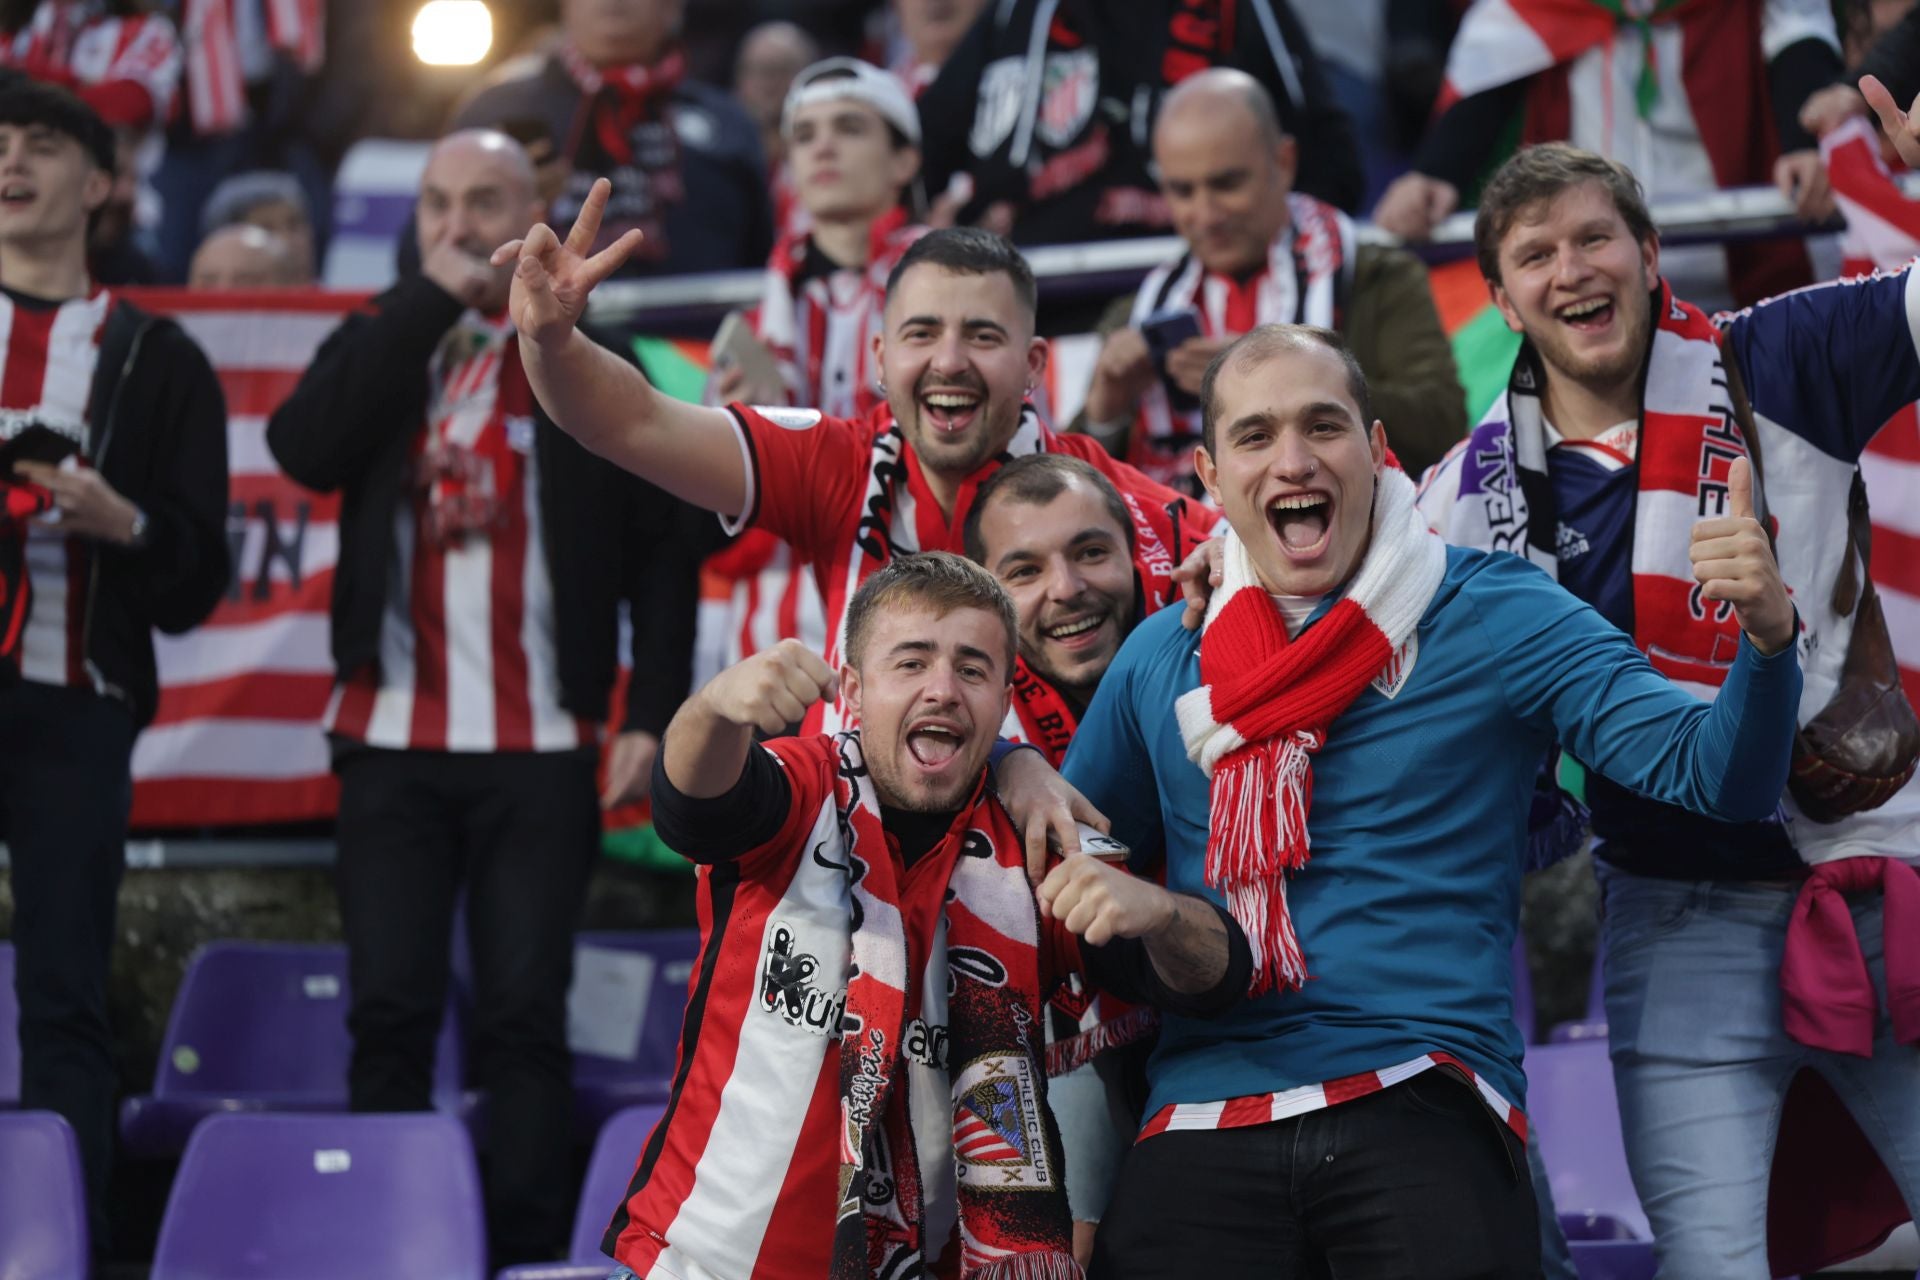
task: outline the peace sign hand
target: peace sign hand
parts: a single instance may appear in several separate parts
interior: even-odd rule
[[[548,347],[565,341],[583,316],[590,291],[624,263],[644,238],[639,230],[630,230],[605,249],[588,256],[597,237],[612,185],[603,177],[594,183],[565,243],[547,224],[537,224],[523,240],[510,241],[494,251],[490,261],[497,267],[518,259],[510,287],[509,313],[523,341]]]

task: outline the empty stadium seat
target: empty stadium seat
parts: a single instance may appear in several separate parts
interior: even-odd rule
[[[327,287],[339,289],[360,288],[379,290],[393,283],[396,275],[396,248],[412,214],[430,143],[372,137],[355,142],[346,152],[333,181],[333,228],[321,277]]]
[[[1596,1243],[1625,1237],[1627,1243],[1650,1240],[1651,1232],[1628,1173],[1612,1070],[1604,1040],[1530,1046],[1526,1055],[1529,1121],[1537,1132],[1553,1196],[1570,1239],[1583,1237]]]
[[[16,1106],[20,1096],[21,1080],[18,1029],[19,1010],[16,996],[14,951],[11,943],[0,942],[0,1109]]]
[[[574,982],[569,994],[568,1039],[574,1054],[577,1129],[583,1139],[596,1135],[611,1115],[629,1106],[664,1101],[670,1088],[693,963],[700,945],[697,929],[580,933],[576,940]]]
[[[77,1143],[67,1121],[52,1112],[0,1113],[0,1213],[0,1280],[84,1280],[88,1273],[89,1256],[87,1212]]]
[[[348,1106],[347,1075],[351,1044],[345,1021],[349,998],[346,951],[342,945],[217,942],[206,945],[193,957],[174,1002],[159,1056],[153,1094],[126,1098],[121,1111],[121,1131],[129,1152],[146,1158],[178,1154],[195,1126],[210,1114],[236,1111],[345,1111]],[[462,1060],[456,1023],[450,1014],[443,1022],[436,1063],[434,1095],[444,1109],[458,1108]]]
[[[1654,1280],[1656,1269],[1651,1242],[1636,1240],[1569,1240],[1571,1255],[1580,1280]]]
[[[598,1134],[583,1184],[566,1263],[520,1265],[502,1270],[495,1280],[604,1280],[612,1265],[599,1247],[608,1223],[624,1195],[645,1142],[665,1111],[661,1104],[626,1107],[609,1118]]]
[[[369,1115],[230,1114],[213,1116],[193,1130],[163,1218],[150,1280],[342,1280],[346,1277],[406,1277],[410,1280],[481,1280],[487,1273],[481,1189],[470,1141],[460,1121],[437,1113]]]

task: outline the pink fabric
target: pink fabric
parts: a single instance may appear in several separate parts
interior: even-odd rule
[[[1888,1006],[1896,1041],[1920,1044],[1920,873],[1896,859],[1872,857],[1846,859],[1817,866],[1802,887],[1789,924],[1781,970],[1783,1026],[1790,1037],[1804,1045],[1871,1058],[1878,1003],[1845,894],[1881,889],[1884,899],[1884,956]]]

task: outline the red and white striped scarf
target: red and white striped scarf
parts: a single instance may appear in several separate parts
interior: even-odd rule
[[[1351,220],[1337,208],[1297,192],[1288,197],[1290,225],[1273,241],[1265,267],[1252,278],[1241,282],[1206,270],[1191,251],[1158,268],[1145,279],[1136,295],[1128,324],[1137,328],[1156,312],[1190,309],[1197,314],[1203,334],[1233,337],[1266,323],[1301,323],[1339,330],[1354,268],[1355,232]],[[1201,438],[1200,412],[1174,409],[1163,385],[1156,381],[1142,398],[1128,460],[1161,482],[1178,488],[1192,484],[1192,453]]]
[[[982,783],[949,836],[910,877],[889,845],[877,797],[856,733],[839,735],[835,834],[811,855],[847,868],[851,900],[851,958],[839,1047],[840,1167],[832,1275],[837,1280],[930,1273],[945,1241],[925,1239],[927,1211],[914,1133],[951,1127],[957,1185],[961,1275],[982,1280],[1077,1280],[1058,1134],[1045,1100],[1039,916],[1024,869],[1024,846],[1002,807]],[[916,1096],[902,1051],[908,1024],[945,990],[951,1087],[944,1098]]]
[[[181,22],[183,46],[186,50],[189,109],[196,134],[221,134],[240,128],[248,116],[238,34],[232,6],[252,0],[184,0]],[[325,58],[325,0],[259,0],[264,12],[268,42],[274,50],[287,54],[302,73],[317,73]]]
[[[686,62],[683,53],[674,49],[654,63],[617,66],[596,66],[569,41],[559,47],[558,56],[567,73],[589,101],[590,117],[596,138],[606,158],[621,165],[636,163],[632,134],[640,122],[663,114],[667,100],[685,76]],[[677,149],[671,158],[642,165],[650,170],[678,169]]]
[[[810,236],[804,233],[781,238],[770,257],[761,302],[751,317],[756,334],[777,359],[790,405],[816,408],[829,417],[860,417],[883,400],[877,389],[878,368],[872,364],[872,336],[881,330],[888,277],[902,253],[928,229],[911,223],[906,209],[896,208],[874,221],[869,231],[869,256],[863,269],[836,269],[801,279],[809,256]]]
[[[1747,455],[1748,444],[1731,406],[1717,331],[1703,311],[1675,298],[1664,279],[1651,303],[1656,324],[1647,369],[1637,456],[1638,488],[1631,559],[1635,644],[1658,670],[1705,701],[1713,700],[1737,653],[1741,630],[1731,605],[1700,601],[1688,554],[1694,522],[1726,511],[1728,474],[1734,458]],[[1436,529],[1457,545],[1509,550],[1525,556],[1557,578],[1557,520],[1546,462],[1547,439],[1541,404],[1543,377],[1532,348],[1523,348],[1506,393],[1493,405],[1465,448],[1435,469],[1432,482],[1421,501]],[[1460,480],[1450,486],[1444,477],[1450,464],[1460,466]]]
[[[488,316],[469,310],[447,334],[429,363],[431,391],[426,429],[418,439],[415,480],[422,491],[421,534],[442,547],[492,530],[522,509],[526,449],[530,442],[510,440],[514,424],[530,425],[534,408],[532,390],[522,368],[516,333],[506,315]]]
[[[1300,987],[1309,975],[1287,904],[1286,876],[1308,862],[1313,755],[1323,747],[1337,717],[1366,686],[1397,660],[1419,624],[1446,571],[1446,548],[1415,507],[1414,484],[1392,464],[1377,475],[1370,544],[1343,597],[1298,637],[1290,639],[1279,609],[1262,585],[1248,551],[1235,532],[1226,537],[1222,584],[1211,599],[1199,649],[1201,686],[1180,696],[1175,709],[1188,756],[1212,779],[1205,884],[1225,895],[1230,911],[1248,936],[1254,960],[1249,995]]]

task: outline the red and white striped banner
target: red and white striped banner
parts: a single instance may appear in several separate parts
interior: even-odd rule
[[[298,381],[319,345],[363,295],[279,292],[198,293],[156,290],[127,293],[143,307],[175,316],[207,354],[219,374],[229,411],[230,522],[235,571],[228,594],[204,625],[183,637],[155,635],[161,691],[156,718],[137,740],[133,756],[134,826],[227,826],[327,818],[334,812],[336,794],[320,720],[332,683],[327,609],[338,548],[338,497],[306,491],[282,474],[265,445],[266,419]]]

